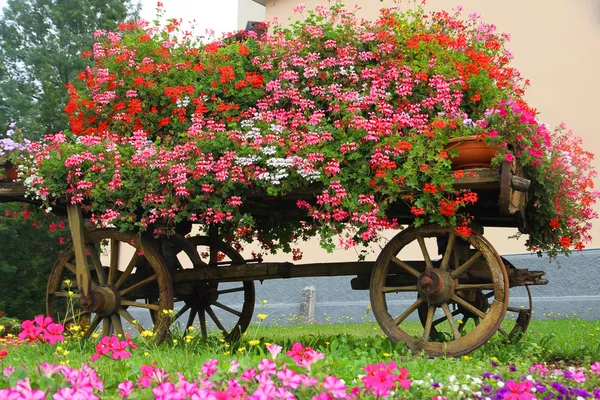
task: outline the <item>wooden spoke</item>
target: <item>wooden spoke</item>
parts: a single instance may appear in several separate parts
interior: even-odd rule
[[[88,328],[84,334],[84,338],[89,338],[94,331],[95,331],[99,324],[101,320],[101,318],[97,313],[92,320]]]
[[[193,322],[195,318],[197,311],[196,309],[191,309],[189,315],[188,314],[188,319],[186,325],[185,331],[184,333],[188,331],[190,327],[194,326],[193,325]]]
[[[140,255],[139,257],[137,250],[136,252],[128,264],[124,272],[123,273],[119,278],[115,284],[115,289],[117,289],[124,283],[138,263],[140,259]]]
[[[454,287],[456,291],[465,290],[485,290],[494,289],[494,284],[492,283],[488,283],[484,284],[458,284]]]
[[[104,317],[102,321],[103,325],[102,326],[102,336],[110,336],[111,322],[109,317]]]
[[[486,318],[486,314],[482,311],[477,308],[476,307],[460,297],[461,296],[454,295],[450,298],[472,313],[482,318]]]
[[[453,232],[449,234],[447,246],[440,266],[441,271],[442,270],[447,270],[448,268],[450,257],[453,252],[456,236]]]
[[[86,247],[90,255],[95,270],[98,278],[98,282],[101,284],[107,284],[107,277],[103,267],[99,256],[94,246],[92,245],[87,245]]]
[[[421,274],[421,273],[412,267],[410,265],[394,256],[391,259],[392,262],[412,275],[418,278]]]
[[[384,293],[405,292],[417,291],[418,289],[416,285],[410,285],[408,286],[387,287],[383,287],[382,290]]]
[[[69,263],[66,263],[64,264],[67,269],[71,272],[76,275],[76,268],[73,264]]]
[[[224,334],[228,334],[228,332],[222,324],[220,320],[219,320],[214,312],[210,306],[206,306],[206,311],[209,315],[213,321],[222,332],[224,332]]]
[[[127,288],[120,291],[120,295],[123,296],[133,291],[150,283],[151,283],[157,279],[157,275],[155,274],[151,276]]]
[[[469,269],[482,255],[481,251],[477,251],[477,253],[475,254],[467,261],[462,265],[451,272],[451,277],[456,278]]]
[[[190,309],[190,307],[188,304],[184,304],[184,306],[173,316],[172,320],[173,322],[179,319],[186,311]]]
[[[199,311],[198,309],[198,314],[200,325],[202,337],[205,339],[207,338],[207,331],[206,314],[204,309],[200,309]]]
[[[125,300],[121,300],[121,305],[124,306],[128,306],[142,308],[158,311],[160,310],[160,306],[155,304],[142,303],[140,302]]]
[[[461,335],[457,327],[449,308],[447,303],[442,303],[442,308],[447,318],[453,333],[455,339],[460,339]]]
[[[242,314],[241,312],[227,306],[223,304],[216,301],[212,304],[228,312],[237,316],[241,318]]]
[[[433,322],[433,326],[436,326],[441,323],[445,321],[446,321],[447,317],[445,316],[439,318],[434,321]],[[456,310],[451,313],[452,316],[456,316],[456,315],[460,314],[460,310]]]
[[[418,243],[420,247],[425,261],[426,267],[428,269],[432,269],[433,265],[431,260],[423,237],[419,235],[418,234],[417,239]]]
[[[119,250],[120,246],[118,241],[111,239],[109,248],[110,252],[110,259],[109,270],[107,280],[107,284],[113,284],[117,275],[118,266]]]
[[[53,292],[53,295],[57,297],[74,298],[78,299],[82,296],[81,295],[77,293],[73,293],[73,291],[70,295],[68,292],[64,291],[55,291],[57,292]]]
[[[428,308],[424,329],[423,340],[428,341],[431,334],[431,330],[433,325],[433,317],[435,313],[436,306],[432,305],[429,305]]]
[[[134,319],[128,311],[123,308],[121,308],[116,312],[138,330],[139,333],[143,333],[147,330],[138,322]]]
[[[422,298],[418,298],[408,309],[394,320],[395,325],[399,325],[411,314],[415,311],[424,300]]]
[[[125,333],[122,324],[121,320],[118,314],[112,314],[111,317],[111,321],[115,331],[115,333],[118,337],[120,335],[121,338],[125,338]]]

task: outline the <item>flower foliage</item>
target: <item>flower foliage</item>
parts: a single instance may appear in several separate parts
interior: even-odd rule
[[[384,8],[376,21],[361,21],[353,12],[337,4],[329,8],[318,6],[289,28],[274,25],[270,34],[243,33],[222,38],[195,38],[188,32],[179,33],[180,21],[172,20],[163,28],[141,21],[121,25],[119,32],[96,32],[93,50],[82,54],[95,62],[78,76],[86,89],[68,88],[71,132],[59,133],[29,147],[36,154],[26,184],[34,195],[45,200],[65,193],[72,204],[81,204],[98,225],[115,224],[124,229],[153,229],[158,235],[157,219],[173,225],[185,220],[207,225],[218,224],[233,237],[252,240],[255,233],[267,248],[289,250],[291,241],[318,234],[324,247],[331,250],[337,244],[347,247],[375,240],[381,230],[399,227],[393,205],[404,204],[404,218],[414,218],[415,226],[426,222],[459,226],[467,236],[472,217],[464,210],[478,200],[477,193],[453,188],[457,174],[451,174],[451,159],[457,152],[446,147],[450,137],[478,135],[483,141],[500,146],[495,163],[519,161],[534,181],[529,201],[529,248],[554,255],[585,246],[597,192],[593,191],[591,157],[570,134],[550,130],[536,119],[536,112],[522,99],[527,83],[510,64],[512,56],[505,48],[508,37],[473,14],[464,19],[459,12],[425,15],[421,9],[403,12]],[[251,198],[258,195],[299,200],[292,216],[269,209],[270,218],[257,218]],[[307,188],[313,195],[292,197]]]

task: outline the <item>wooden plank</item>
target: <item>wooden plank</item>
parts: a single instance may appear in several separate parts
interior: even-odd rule
[[[67,210],[69,225],[71,232],[76,262],[76,275],[77,283],[84,297],[88,295],[91,291],[91,279],[90,272],[85,254],[86,246],[85,244],[84,233],[83,219],[80,207],[77,205],[68,204]]]
[[[22,182],[0,182],[0,197],[24,197],[25,193],[25,188]]]

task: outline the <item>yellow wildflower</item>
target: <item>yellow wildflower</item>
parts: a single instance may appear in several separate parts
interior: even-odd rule
[[[240,353],[244,353],[246,349],[245,347],[240,347],[237,351]]]
[[[269,316],[266,314],[258,314],[257,316],[261,321],[267,318]]]
[[[259,344],[260,344],[260,340],[251,340],[247,343],[251,346],[255,346]]]

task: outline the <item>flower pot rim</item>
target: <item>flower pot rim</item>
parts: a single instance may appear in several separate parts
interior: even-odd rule
[[[483,137],[480,135],[469,135],[471,136],[456,137],[450,138],[448,139],[448,143],[458,143],[466,141],[479,141],[483,142]]]

